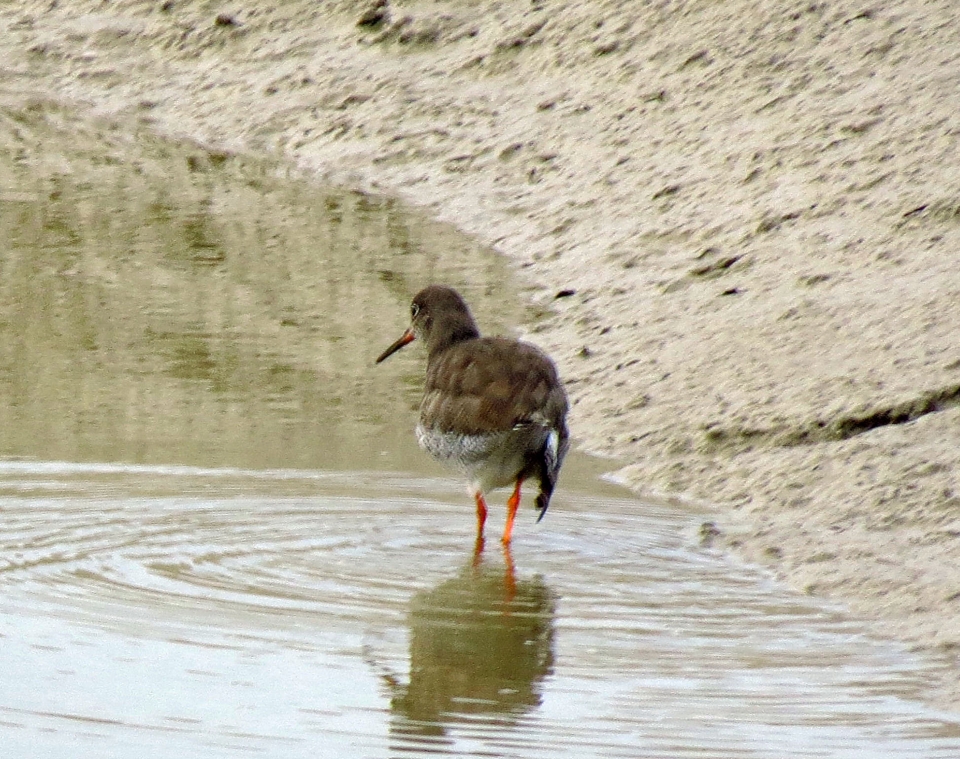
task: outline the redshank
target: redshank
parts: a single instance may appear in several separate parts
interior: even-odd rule
[[[434,458],[466,474],[477,509],[477,543],[481,543],[487,510],[484,494],[493,489],[513,485],[502,541],[509,546],[524,480],[534,478],[540,482],[535,504],[539,512],[538,522],[545,516],[568,445],[567,398],[555,366],[548,356],[532,344],[501,337],[482,337],[465,301],[453,288],[432,284],[419,292],[411,303],[411,327],[376,359],[377,364],[417,338],[425,341],[427,352],[426,380],[416,433],[419,445]]]

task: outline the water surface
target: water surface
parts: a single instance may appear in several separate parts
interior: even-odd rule
[[[527,317],[500,261],[476,245],[387,201],[312,187],[272,166],[78,121],[56,108],[0,108],[0,560],[0,744],[9,756],[78,757],[385,757],[439,755],[499,757],[915,757],[952,759],[960,754],[960,720],[923,705],[924,683],[941,664],[870,636],[840,608],[788,593],[762,573],[699,546],[699,512],[646,503],[597,478],[598,464],[571,456],[546,520],[522,508],[512,552],[504,553],[492,538],[480,554],[473,549],[473,510],[460,482],[448,477],[415,449],[412,433],[424,357],[416,345],[376,369],[372,359],[404,329],[410,294],[426,281],[449,281],[467,292],[483,329],[507,333]],[[496,495],[488,528],[499,534],[505,495]]]
[[[870,639],[839,610],[788,594],[757,572],[696,548],[691,515],[643,504],[604,488],[564,487],[546,521],[535,527],[533,510],[522,514],[511,554],[492,544],[475,558],[468,500],[456,481],[400,474],[9,462],[0,465],[0,507],[3,511],[0,616],[5,675],[0,685],[0,732],[11,755],[76,756],[235,756],[240,749],[264,756],[384,756],[430,754],[515,757],[954,757],[960,741],[960,724],[921,705],[924,676],[932,665],[896,646]]]

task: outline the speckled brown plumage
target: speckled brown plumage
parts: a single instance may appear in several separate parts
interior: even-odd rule
[[[566,397],[552,362],[535,346],[500,337],[483,337],[453,344],[429,359],[420,416],[431,426],[443,431],[455,430],[467,434],[503,431],[523,422],[535,421],[559,429],[567,409]]]

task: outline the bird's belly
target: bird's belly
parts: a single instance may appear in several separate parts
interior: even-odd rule
[[[527,431],[509,430],[502,432],[470,435],[432,429],[418,425],[416,432],[419,446],[441,463],[459,470],[467,475],[475,488],[484,491],[513,484],[526,465],[526,455],[536,443]]]

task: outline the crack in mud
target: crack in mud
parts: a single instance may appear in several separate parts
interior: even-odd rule
[[[765,447],[791,447],[846,440],[881,427],[908,423],[927,415],[960,405],[960,383],[924,392],[915,398],[858,413],[842,415],[830,420],[815,420],[803,425],[771,429],[725,428],[715,425],[707,425],[704,429],[705,438],[710,447],[721,448],[752,449],[761,445]]]

